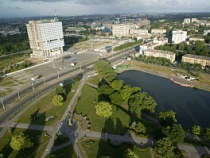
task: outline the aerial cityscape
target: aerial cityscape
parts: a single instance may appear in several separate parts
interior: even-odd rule
[[[108,0],[103,1],[97,0],[0,0],[0,158],[100,158],[104,157],[115,158],[210,158],[210,14],[209,10],[210,4],[208,0],[195,1],[173,0],[153,0],[149,1],[135,0],[128,1]]]

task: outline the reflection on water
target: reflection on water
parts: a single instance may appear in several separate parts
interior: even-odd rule
[[[136,71],[127,71],[119,74],[119,79],[124,80],[125,84],[128,84],[132,86],[141,86],[142,90],[148,93],[157,101],[158,105],[156,109],[156,116],[161,111],[171,109],[175,111],[177,115],[178,122],[182,124],[184,128],[191,128],[195,124],[201,125],[203,128],[210,127],[210,92],[205,91],[193,88],[182,87],[173,83],[169,79],[163,78],[142,72]]]

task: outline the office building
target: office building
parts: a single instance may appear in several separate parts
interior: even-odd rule
[[[173,31],[172,34],[172,42],[174,42],[174,44],[178,44],[185,41],[187,37],[187,31],[177,30],[178,31]]]
[[[185,18],[183,24],[190,24],[191,23],[191,19],[190,18],[186,18],[186,20]]]
[[[203,56],[197,55],[187,54],[183,56],[182,57],[182,62],[184,62],[194,64],[201,64],[203,66],[210,66],[210,57]]]
[[[44,59],[55,58],[63,53],[64,40],[63,35],[62,22],[59,22],[59,20],[55,18],[56,19],[39,20],[37,21],[33,20],[26,24],[29,40],[30,46],[33,51],[33,52],[31,55],[32,58],[39,58]]]

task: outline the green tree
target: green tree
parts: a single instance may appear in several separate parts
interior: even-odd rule
[[[167,110],[167,111],[160,112],[158,117],[162,126],[165,127],[170,126],[170,127],[175,123],[177,122],[176,117],[175,118],[176,113],[175,112],[171,110]]]
[[[113,93],[109,96],[109,98],[111,103],[117,105],[121,105],[122,103],[122,98],[119,92],[115,92]]]
[[[95,106],[96,110],[96,114],[100,116],[102,116],[106,118],[111,116],[112,114],[112,106],[107,102],[104,101],[100,102]]]
[[[66,96],[66,92],[65,88],[64,88],[60,86],[56,88],[56,94],[58,95],[62,95],[64,98]]]
[[[113,80],[115,81],[111,82],[110,86],[115,90],[120,91],[124,84],[124,81],[120,80]]]
[[[100,60],[94,64],[94,68],[102,78],[104,78],[105,81],[110,84],[111,82],[117,78],[117,75],[115,71],[113,70],[111,65],[110,65],[108,61],[104,60]]]
[[[34,143],[30,142],[32,141],[30,140],[28,135],[24,135],[22,132],[18,135],[12,136],[11,142],[10,143],[10,147],[15,150],[18,151],[22,149],[29,148],[33,147]]]
[[[140,122],[138,122],[134,130],[138,133],[142,133],[145,134],[146,132],[146,127]]]
[[[101,85],[103,86],[98,87],[98,91],[100,94],[111,95],[114,91],[110,86],[106,85]]]
[[[172,128],[169,135],[170,140],[174,143],[180,143],[184,141],[184,137],[185,137],[184,131],[181,125],[179,124],[174,124],[172,127]]]
[[[53,105],[58,106],[62,106],[63,103],[63,99],[62,95],[55,95],[53,98],[52,103],[53,101]]]
[[[128,85],[124,85],[121,90],[120,92],[122,97],[123,101],[127,104],[130,97],[132,93],[135,93],[140,91],[141,89],[138,87],[133,87],[132,89],[132,87]]]
[[[192,133],[196,135],[201,135],[202,128],[198,125],[194,125],[192,128]]]
[[[206,128],[205,132],[204,137],[206,140],[210,141],[210,128]]]
[[[173,158],[174,156],[174,151],[173,153],[174,147],[172,144],[171,140],[167,137],[164,138],[157,141],[157,147],[155,147],[155,152],[156,150],[157,155],[161,156],[165,158]]]
[[[139,158],[137,154],[132,150],[129,148],[126,150],[126,152],[124,156],[126,158]]]
[[[142,92],[136,92],[138,93],[134,93],[130,96],[129,103],[130,107],[130,111],[135,114],[139,117],[141,116],[141,110],[148,110],[152,112],[155,112],[155,108],[157,105],[156,101],[150,96],[145,92],[141,93]]]

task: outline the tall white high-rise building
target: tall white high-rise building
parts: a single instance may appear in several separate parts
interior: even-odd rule
[[[177,30],[178,31],[173,31],[172,34],[172,42],[174,42],[174,44],[178,44],[186,40],[187,36],[187,31]]]
[[[56,18],[52,19],[42,20],[35,21],[33,20],[26,24],[29,40],[30,46],[33,51],[33,52],[31,55],[31,57],[35,58],[39,58],[44,59],[54,58],[59,55],[63,53],[64,40],[63,33],[62,22],[58,22],[60,21]]]

